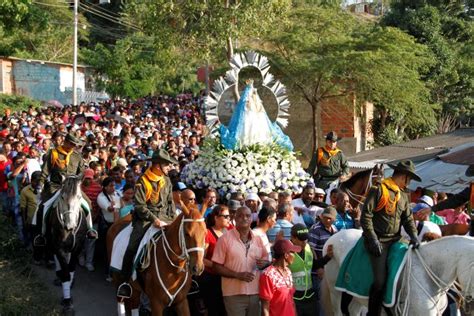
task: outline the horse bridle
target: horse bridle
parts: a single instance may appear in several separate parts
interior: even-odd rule
[[[361,195],[353,193],[349,188],[345,188],[345,191],[349,197],[361,205],[363,204],[367,193],[371,187],[373,183],[373,178],[378,178],[378,174],[374,175],[374,171],[372,168],[370,175],[369,180],[366,187],[364,191],[364,195]]]
[[[204,222],[206,220],[202,217],[198,219],[184,218],[183,216],[179,227],[178,244],[181,249],[181,255],[179,255],[171,248],[164,232],[155,240],[153,240],[154,247],[155,261],[155,270],[160,284],[170,300],[168,307],[171,306],[174,300],[186,284],[189,276],[189,261],[191,252],[200,252],[204,253],[204,247],[197,247],[187,248],[184,231],[184,223]],[[174,294],[171,294],[168,289],[165,285],[163,281],[159,272],[158,264],[158,260],[156,252],[156,244],[161,237],[162,243],[165,254],[169,264],[178,270],[178,272],[185,272],[185,278],[183,282]],[[185,261],[185,268],[183,268],[173,262],[170,257],[168,251],[169,251],[181,261]]]
[[[60,212],[59,209],[59,205],[56,205],[56,211],[57,217],[62,228],[66,229],[63,218],[64,214],[73,213],[73,211],[68,210],[70,211]],[[74,249],[76,241],[76,236],[78,231],[79,231],[82,218],[82,213],[83,212],[79,211],[79,216],[78,223],[75,229],[74,228],[72,232],[73,240],[73,244],[71,249]]]

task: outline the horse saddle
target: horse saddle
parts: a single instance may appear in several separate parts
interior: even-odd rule
[[[132,226],[132,222],[123,228],[114,239],[111,255],[110,264],[110,268],[117,271],[121,271],[122,267],[123,261],[124,256],[129,243],[130,237],[133,229]],[[136,280],[136,269],[140,269],[142,265],[141,264],[142,262],[149,261],[148,258],[144,258],[148,255],[147,246],[153,238],[157,238],[161,234],[162,230],[151,225],[147,230],[142,239],[139,245],[138,250],[136,254],[134,260],[132,280]]]
[[[361,237],[354,247],[348,253],[343,262],[339,271],[335,287],[338,290],[360,298],[369,298],[370,288],[374,279],[369,256],[364,246],[363,236]],[[407,257],[408,244],[397,242],[390,247],[387,260],[388,268],[387,274],[386,289],[383,302],[386,307],[393,307],[396,302],[397,292],[397,284],[404,267]]]

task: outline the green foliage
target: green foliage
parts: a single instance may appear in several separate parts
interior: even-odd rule
[[[457,119],[457,124],[466,125],[474,123],[474,62],[472,58],[474,50],[474,24],[472,20],[473,1],[464,1],[432,0],[426,1],[422,0],[404,1],[393,1],[391,10],[383,19],[383,24],[398,27],[415,37],[417,41],[426,45],[431,51],[434,57],[434,62],[424,76],[424,80],[430,89],[430,101],[441,105],[442,111],[438,111],[438,116],[454,115]]]
[[[9,108],[14,112],[18,111],[19,112],[26,110],[31,106],[38,107],[42,104],[40,102],[25,96],[16,95],[2,94],[0,92],[0,113],[4,113],[5,109]]]
[[[314,115],[321,102],[335,98],[341,103],[352,100],[352,96],[356,95],[356,101],[370,101],[386,116],[380,125],[383,131],[388,121],[392,122],[397,138],[413,137],[429,134],[434,123],[433,106],[428,103],[428,91],[420,78],[420,72],[425,71],[431,62],[431,57],[424,46],[415,43],[413,38],[394,28],[376,26],[371,22],[361,21],[349,13],[336,8],[304,7],[291,11],[288,25],[283,25],[269,37],[271,58],[289,85],[299,89],[311,107]],[[313,138],[317,139],[316,131],[317,121],[313,121]]]
[[[126,2],[125,11],[129,16],[138,16],[142,18],[136,23],[141,23],[142,28],[151,34],[157,34],[162,41],[172,46],[178,46],[190,52],[199,59],[212,61],[223,57],[228,38],[236,39],[260,36],[277,25],[283,17],[285,12],[289,9],[291,4],[291,0],[248,0],[244,1],[234,0],[187,1],[173,0],[158,0],[146,2]]]
[[[94,67],[101,76],[97,78],[98,86],[105,89],[112,96],[119,96],[137,98],[158,92],[173,93],[191,90],[196,92],[200,89],[195,80],[195,65],[192,60],[181,54],[180,50],[175,50],[169,47],[164,47],[152,37],[137,33],[118,41],[110,49],[99,43],[93,50],[84,49],[83,53],[88,63]],[[140,41],[141,45],[136,45],[136,40]]]
[[[11,1],[12,5],[8,6],[9,1],[1,2],[0,7],[0,55],[43,60],[65,62],[71,63],[73,51],[73,14],[66,2],[62,2],[51,0],[41,0],[45,5],[41,5],[30,0],[23,0],[19,1]],[[88,30],[81,27],[79,30],[80,41],[87,42]],[[80,20],[81,25],[87,25],[85,20],[81,15]]]

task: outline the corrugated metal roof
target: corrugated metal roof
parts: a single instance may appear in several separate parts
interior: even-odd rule
[[[448,153],[440,156],[439,158],[443,161],[447,163],[461,164],[466,165],[474,165],[474,145],[469,144],[466,148],[459,148],[459,150],[451,151]]]
[[[396,162],[405,159],[410,159],[416,162],[421,162],[446,153],[452,148],[470,143],[474,145],[474,128],[463,128],[452,132],[423,138],[399,144],[377,148],[372,150],[364,151],[348,157],[349,165],[359,163],[366,164],[367,168],[370,168],[371,162],[375,161],[382,162]]]
[[[409,188],[415,191],[417,187],[427,188],[439,192],[456,193],[464,189],[473,179],[464,175],[468,166],[466,165],[447,163],[438,158],[434,158],[416,165],[416,173],[422,178],[423,182],[416,182],[412,181]]]

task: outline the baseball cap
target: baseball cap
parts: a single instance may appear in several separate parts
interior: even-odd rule
[[[281,255],[279,256],[286,254],[286,253],[295,252],[297,253],[301,251],[301,247],[299,246],[294,245],[291,241],[285,239],[281,239],[281,240],[276,241],[273,247],[273,251],[275,255]]]
[[[333,206],[329,206],[325,208],[321,214],[321,216],[326,217],[333,218],[331,219],[336,219],[337,214],[337,210]]]
[[[323,189],[319,188],[316,187],[315,190],[315,194],[320,195],[325,195],[326,193]]]
[[[89,168],[84,170],[84,179],[93,179],[95,174],[94,170],[93,170]]]
[[[248,195],[247,195],[245,200],[247,201],[250,200],[258,201],[261,199],[258,196],[258,194],[251,192],[252,193],[248,193]]]
[[[308,235],[309,231],[305,224],[299,223],[298,223],[291,227],[291,235],[295,237],[301,241],[305,241],[308,239]]]
[[[418,200],[420,202],[422,202],[430,206],[431,208],[434,204],[434,203],[433,199],[430,196],[426,195],[421,196]]]

